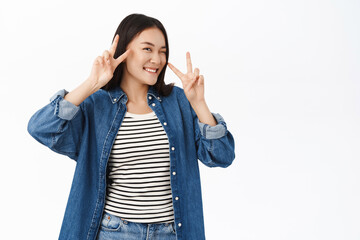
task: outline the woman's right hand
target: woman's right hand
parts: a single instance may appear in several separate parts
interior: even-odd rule
[[[96,82],[93,83],[100,88],[107,84],[112,78],[114,72],[116,68],[120,63],[124,61],[129,54],[131,50],[129,49],[117,58],[115,60],[113,56],[114,56],[117,45],[118,44],[119,36],[117,33],[112,44],[109,51],[105,50],[102,56],[98,56],[95,60],[93,64],[89,79],[93,79],[91,80]]]

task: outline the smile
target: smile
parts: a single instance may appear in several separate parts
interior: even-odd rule
[[[146,69],[146,71],[151,73],[155,73],[159,70],[158,69],[144,68],[145,71]]]

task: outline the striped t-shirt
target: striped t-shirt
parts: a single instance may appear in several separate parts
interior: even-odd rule
[[[170,170],[169,143],[166,133],[154,112],[143,114],[126,113],[112,148],[108,163],[108,180],[106,198],[104,211],[122,218],[131,222],[148,223],[168,223],[174,221],[174,217],[170,179]]]

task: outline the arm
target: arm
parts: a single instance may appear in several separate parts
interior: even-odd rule
[[[68,92],[64,89],[59,91],[50,98],[50,103],[39,110],[31,117],[28,123],[27,129],[30,135],[42,144],[48,147],[55,152],[65,155],[75,160],[77,160],[81,137],[81,131],[83,127],[84,118],[82,106],[76,106],[69,102],[63,99]]]
[[[216,121],[216,125],[214,126],[200,122],[193,108],[191,108],[193,118],[193,122],[195,131],[195,138],[197,154],[198,159],[205,165],[209,167],[221,167],[225,168],[231,165],[235,158],[234,145],[234,139],[231,133],[227,129],[226,123],[221,115],[217,113],[211,113],[213,117]]]
[[[132,51],[129,49],[118,57],[114,58],[115,51],[120,36],[116,35],[111,46],[109,51],[105,50],[102,56],[98,56],[95,60],[89,78],[71,92],[68,92],[64,89],[59,91],[50,99],[50,103],[39,110],[32,116],[28,124],[28,131],[36,140],[58,153],[66,155],[77,161],[83,131],[85,124],[85,115],[86,109],[83,101],[89,96],[94,93],[111,80],[114,72],[117,67],[129,54]]]
[[[197,68],[193,71],[189,52],[186,53],[187,67],[187,73],[183,73],[170,63],[167,64],[175,74],[179,77],[182,82],[184,90],[184,93],[191,106],[190,106],[192,115],[195,132],[196,147],[198,159],[207,166],[212,167],[227,167],[231,164],[235,157],[234,148],[234,140],[232,134],[228,131],[224,120],[220,114],[215,114],[211,113],[206,103],[204,96],[204,79],[203,75],[199,75],[200,70]]]
[[[192,106],[193,109],[201,122],[212,126],[215,126],[217,123],[215,119],[211,113],[204,99],[203,101],[197,102],[195,102]]]
[[[39,110],[30,118],[27,128],[29,134],[39,142],[56,152],[67,156],[77,161],[82,134],[82,130],[84,127],[84,118],[85,120],[84,112],[86,111],[85,106],[82,102],[96,90],[88,79],[78,87],[69,93],[64,89],[59,91],[52,96],[50,100],[50,103]]]

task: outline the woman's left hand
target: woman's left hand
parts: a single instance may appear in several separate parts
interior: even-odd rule
[[[199,103],[205,101],[204,96],[204,79],[203,75],[199,75],[199,69],[195,68],[193,73],[191,60],[189,51],[186,53],[187,69],[187,73],[185,74],[183,73],[170,63],[168,63],[168,65],[173,72],[179,77],[182,82],[183,87],[184,91],[185,94],[190,103],[193,104]]]

